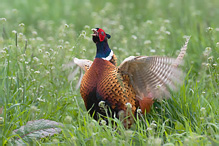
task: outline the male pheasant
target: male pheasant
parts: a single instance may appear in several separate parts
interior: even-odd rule
[[[111,36],[107,34],[101,28],[93,29],[92,37],[97,49],[96,56],[93,62],[88,60],[76,58],[72,61],[85,71],[84,77],[81,73],[79,84],[81,81],[80,92],[85,104],[86,108],[94,119],[103,118],[108,115],[119,117],[120,113],[126,116],[136,115],[137,109],[141,109],[142,113],[149,112],[154,99],[158,99],[171,96],[168,89],[177,90],[177,84],[182,83],[182,71],[177,66],[182,63],[182,60],[186,51],[189,38],[188,38],[179,55],[176,59],[164,57],[150,56],[152,57],[144,56],[130,56],[123,61],[120,66],[116,67],[116,58],[108,44],[108,40]],[[124,127],[131,127],[131,118],[128,121],[124,119]],[[109,109],[107,113],[103,108],[103,106]],[[126,111],[130,108],[129,112]]]

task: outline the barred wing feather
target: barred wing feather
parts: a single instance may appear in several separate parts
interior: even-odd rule
[[[183,73],[180,69],[175,68],[172,64],[175,60],[175,59],[163,57],[154,57],[140,56],[136,57],[132,56],[128,58],[119,66],[119,71],[120,69],[121,73],[128,74],[132,84],[136,92],[137,97],[141,99],[145,97],[158,98],[164,97],[168,97],[169,96],[169,92],[168,88],[175,90],[177,89],[177,83],[182,83],[182,82],[181,78]]]
[[[68,79],[69,81],[73,80],[76,74],[77,74],[79,70],[80,68],[80,76],[78,82],[76,86],[76,89],[78,89],[80,85],[83,75],[83,71],[81,70],[84,70],[86,72],[91,66],[93,62],[89,60],[85,59],[82,59],[74,58],[73,61],[70,62],[70,63],[63,65],[63,69],[70,68],[70,67],[73,68],[76,66],[76,67],[73,72],[69,74]]]
[[[119,71],[123,74],[128,74],[132,85],[134,87],[137,97],[138,98],[142,100],[144,97],[158,99],[164,97],[168,98],[170,95],[170,89],[175,91],[177,90],[179,86],[178,84],[182,84],[184,77],[183,78],[184,75],[180,68],[178,68],[178,65],[182,64],[184,55],[185,55],[189,38],[188,38],[185,43],[176,59],[165,57],[158,57],[154,56],[150,57],[146,56],[131,56],[127,58],[123,61],[119,67]]]

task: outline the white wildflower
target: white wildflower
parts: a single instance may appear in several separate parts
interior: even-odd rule
[[[160,30],[161,32],[165,32],[166,31],[166,27],[162,26],[161,25]]]
[[[36,71],[33,73],[38,74],[40,73],[40,71]]]
[[[0,117],[0,127],[2,123],[3,125],[4,121],[4,118],[2,117]]]
[[[211,56],[207,58],[209,59],[207,60],[212,61],[213,60],[213,56]]]
[[[14,13],[17,13],[19,11],[16,9],[12,9],[13,14]]]
[[[72,117],[70,116],[66,116],[64,120],[65,123],[70,124],[72,121]]]
[[[90,26],[86,25],[83,27],[86,29],[90,29]]]
[[[146,45],[151,44],[151,41],[149,40],[145,40],[144,43]]]
[[[200,110],[201,112],[205,112],[206,110],[203,106]]]
[[[151,129],[152,128],[156,128],[157,126],[154,121],[150,124]]]
[[[138,52],[135,53],[137,54],[135,55],[140,56],[140,53]]]
[[[215,67],[218,65],[216,63],[212,65]]]
[[[37,37],[36,40],[39,41],[43,41],[43,38],[39,37]]]
[[[208,27],[207,30],[208,31],[212,31],[214,29],[212,27]]]
[[[204,120],[204,117],[200,117],[200,120]]]
[[[101,120],[100,123],[102,125],[106,125],[106,121],[105,120]]]
[[[211,47],[206,47],[205,50],[207,51],[211,51],[212,50]]]
[[[0,18],[0,21],[5,22],[6,22],[6,18]]]
[[[160,146],[162,141],[162,139],[160,138],[155,138],[154,141],[154,145],[156,146]]]
[[[19,25],[20,27],[24,27],[26,25],[24,23],[20,23]]]
[[[119,29],[122,30],[124,29],[124,26],[123,25],[119,25]]]
[[[104,108],[105,106],[105,101],[100,101],[98,104],[99,107]]]
[[[45,99],[39,98],[36,99],[41,102],[45,102]]]
[[[19,33],[18,36],[18,38],[22,38],[24,36],[23,33]]]
[[[67,24],[65,24],[65,28],[69,28],[69,25]]]
[[[59,140],[55,138],[55,139],[52,140],[53,143],[59,143],[60,141]]]
[[[164,23],[170,23],[170,20],[166,19],[165,18]]]
[[[147,20],[146,23],[147,24],[151,24],[154,23],[150,20]]]
[[[209,67],[211,65],[208,63],[206,63],[206,67]]]
[[[56,48],[61,49],[63,49],[63,47],[64,46],[60,45]]]
[[[132,108],[132,104],[128,102],[125,104],[128,109],[131,109]]]
[[[105,137],[104,139],[103,137],[102,142],[104,144],[108,143],[108,141]]]
[[[50,53],[47,51],[44,53],[49,56],[50,56]]]
[[[142,113],[142,110],[141,109],[137,109],[137,113],[140,113],[138,114]]]
[[[37,62],[40,60],[36,57],[33,57],[33,60]]]
[[[37,34],[37,32],[36,31],[32,31],[32,33],[35,37]]]
[[[15,34],[18,32],[15,30],[13,30],[12,33]]]
[[[39,52],[42,53],[42,49],[38,49]]]
[[[137,36],[133,35],[131,36],[135,41],[137,38]]]
[[[154,49],[150,49],[151,54],[152,53],[155,53],[157,51]]]
[[[164,32],[168,35],[172,34],[168,31],[166,31]]]

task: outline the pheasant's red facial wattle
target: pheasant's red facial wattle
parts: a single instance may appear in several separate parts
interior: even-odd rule
[[[95,43],[102,42],[108,38],[109,40],[111,36],[108,34],[106,34],[104,30],[100,28],[95,28],[91,30],[93,31],[92,37],[93,35],[93,40]]]
[[[104,41],[105,37],[106,37],[106,33],[104,31],[104,29],[103,31],[100,27],[97,31],[98,31],[99,38],[100,42]]]

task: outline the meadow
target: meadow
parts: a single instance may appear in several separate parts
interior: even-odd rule
[[[113,0],[109,1],[83,0],[11,0],[1,0],[0,5],[0,129],[0,144],[5,145],[21,144],[26,145],[150,145],[219,145],[219,140],[219,22],[219,4],[218,0],[130,0]],[[101,27],[112,36],[108,44],[116,55],[120,64],[127,56],[150,56],[154,55],[176,57],[180,49],[184,44],[186,36],[191,36],[188,46],[184,64],[182,68],[186,75],[184,82],[179,91],[171,93],[171,98],[154,104],[150,113],[136,118],[135,124],[128,130],[124,128],[118,119],[108,119],[117,122],[117,127],[110,125],[100,124],[89,116],[85,108],[84,103],[80,95],[79,89],[75,89],[79,75],[69,81],[68,76],[73,70],[73,68],[63,70],[63,64],[71,62],[74,57],[93,60],[96,52],[96,47],[91,38],[91,28]],[[54,135],[41,138],[32,138],[18,135],[15,130],[27,124],[27,121],[45,119],[62,123],[61,132]]]

